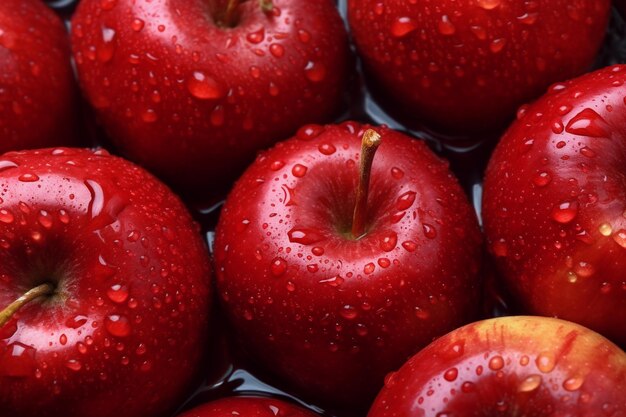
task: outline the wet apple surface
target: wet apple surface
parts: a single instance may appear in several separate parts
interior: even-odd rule
[[[212,365],[205,368],[206,378],[181,406],[180,410],[187,410],[211,400],[234,394],[256,393],[289,399],[304,405],[312,411],[321,412],[329,416],[351,416],[355,413],[350,410],[333,409],[311,402],[300,392],[262,371],[242,353],[234,342],[223,319],[217,315],[214,326],[219,332],[219,337],[213,340],[213,349],[210,359]],[[409,132],[426,140],[429,146],[438,154],[447,158],[451,163],[451,168],[474,204],[476,211],[481,212],[482,176],[495,142],[500,133],[477,137],[451,137],[437,134],[425,128],[413,127],[409,128],[389,116],[373,98],[360,73],[349,91],[351,91],[350,103],[340,121],[351,119],[366,123],[379,124],[384,123],[393,128]],[[625,61],[624,46],[624,25],[617,12],[613,12],[611,19],[611,28],[595,64],[597,68],[613,63]],[[225,194],[213,196],[202,203],[190,203],[197,220],[201,223],[208,243],[212,247],[215,227]],[[484,313],[485,317],[516,312],[516,307],[503,289],[496,282],[485,288],[486,299],[483,304],[490,306]],[[63,18],[69,21],[77,4],[77,0],[49,0],[48,4],[55,8]],[[91,123],[84,129],[95,144],[107,144],[108,140],[102,130]],[[338,6],[344,18],[347,7],[344,1],[340,1]],[[487,264],[488,276],[494,277]],[[230,183],[223,188],[230,189]],[[198,200],[206,196],[196,196]],[[498,281],[490,278],[488,282]],[[89,108],[85,102],[84,109]]]

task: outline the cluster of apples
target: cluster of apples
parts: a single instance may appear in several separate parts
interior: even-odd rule
[[[315,416],[316,411],[276,398],[226,397],[191,410],[179,409],[212,364],[209,346],[217,331],[210,323],[224,320],[237,345],[252,361],[304,400],[348,414],[369,412],[369,417],[570,416],[626,416],[626,209],[626,64],[590,71],[601,48],[612,9],[611,0],[349,0],[338,5],[331,0],[79,0],[67,32],[61,19],[42,0],[1,0],[0,5],[0,305],[0,417],[150,417]],[[379,104],[408,130],[468,138],[502,134],[486,170],[482,205],[483,235],[475,211],[447,162],[421,141],[346,109],[362,79]],[[484,276],[493,262],[521,313],[534,315],[484,319]],[[188,205],[217,198],[228,191],[209,250]],[[90,111],[101,127],[101,148],[85,149]],[[340,11],[344,10],[359,63],[359,72]]]

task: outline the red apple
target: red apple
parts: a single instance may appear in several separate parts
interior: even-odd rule
[[[626,416],[626,354],[602,336],[576,324],[551,318],[529,317],[504,317],[470,324],[454,331],[434,342],[412,358],[396,373],[389,376],[367,417],[412,417],[423,416],[456,417],[488,416],[492,417],[519,416]]]
[[[605,35],[611,2],[607,0],[552,0],[548,1],[498,0],[348,0],[349,21],[353,36],[367,73],[375,90],[381,91],[389,111],[399,117],[408,125],[414,125],[417,120],[443,131],[463,134],[498,130],[513,119],[518,106],[542,94],[549,84],[583,73],[592,65]]]
[[[198,407],[179,416],[180,417],[231,417],[235,416],[244,417],[314,417],[318,415],[305,409],[280,400],[269,398],[241,397],[233,397],[231,398],[224,398]]]
[[[552,87],[550,92],[531,106],[522,109],[517,120],[504,136],[493,154],[485,177],[483,209],[484,225],[490,248],[507,283],[525,311],[539,315],[554,316],[579,323],[606,336],[622,346],[626,346],[626,204],[626,109],[625,98],[626,66],[613,66]]]
[[[214,248],[218,286],[224,308],[244,346],[253,358],[294,387],[325,402],[366,408],[382,385],[385,374],[398,366],[434,338],[472,319],[479,309],[477,276],[481,255],[481,239],[475,216],[462,190],[444,162],[433,154],[426,145],[385,127],[376,128],[383,141],[372,167],[368,201],[359,221],[353,222],[361,151],[361,139],[368,127],[348,122],[340,125],[303,127],[294,138],[261,155],[237,183],[226,202],[217,228]],[[362,230],[354,231],[356,223],[361,223]],[[368,138],[378,137],[371,129]]]
[[[59,18],[39,0],[2,0],[0,4],[0,135],[2,139],[0,143],[0,154],[7,151],[74,143],[74,133],[75,89],[70,61],[70,49],[65,28]]]
[[[209,269],[207,252],[197,230],[179,199],[144,170],[106,152],[65,148],[8,153],[0,158],[0,371],[0,415],[25,417],[138,417],[167,416],[187,392],[196,373],[206,337],[209,296]]]
[[[254,159],[257,151],[291,135],[304,123],[327,121],[338,114],[347,82],[349,53],[345,28],[332,0],[313,1],[291,0],[221,0],[155,0],[150,2],[130,0],[83,0],[73,19],[73,49],[83,90],[98,113],[106,129],[121,152],[154,172],[181,190],[197,194],[197,189],[225,187]]]

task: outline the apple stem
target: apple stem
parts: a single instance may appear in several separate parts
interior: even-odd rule
[[[228,0],[228,2],[223,17],[220,22],[222,26],[228,27],[232,27],[235,25],[236,15],[236,11],[240,3],[240,0]]]
[[[225,27],[232,27],[236,26],[238,18],[237,10],[239,6],[244,0],[228,0],[225,11],[223,13],[222,17],[218,21],[218,25]],[[263,13],[267,13],[272,12],[274,7],[273,0],[259,0],[259,5]]]
[[[28,303],[40,297],[52,294],[55,290],[55,286],[49,283],[45,283],[31,289],[21,296],[0,312],[0,328],[2,328],[13,316],[18,310]]]
[[[359,181],[356,194],[356,199],[353,217],[352,228],[352,234],[353,238],[358,239],[362,237],[366,232],[365,227],[367,212],[367,203],[369,191],[369,186],[372,166],[374,157],[378,148],[381,143],[381,137],[375,130],[369,129],[364,133],[362,139],[359,174]]]

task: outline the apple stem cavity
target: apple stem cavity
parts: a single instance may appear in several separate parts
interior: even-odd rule
[[[368,129],[364,134],[362,138],[359,174],[359,181],[356,194],[356,199],[353,217],[352,228],[351,232],[354,239],[359,239],[365,235],[366,231],[367,203],[369,191],[369,186],[372,166],[374,157],[378,148],[382,141],[380,135],[372,129]]]
[[[50,295],[55,291],[55,285],[48,283],[43,284],[31,289],[21,296],[0,312],[0,328],[2,328],[14,315],[17,311],[30,302],[40,297]]]
[[[225,11],[223,13],[221,18],[217,20],[218,25],[224,27],[228,28],[232,28],[236,26],[238,22],[239,18],[239,13],[238,15],[237,10],[241,3],[245,2],[247,0],[228,0]],[[268,13],[272,12],[274,7],[273,0],[259,0],[259,6],[263,13]]]

